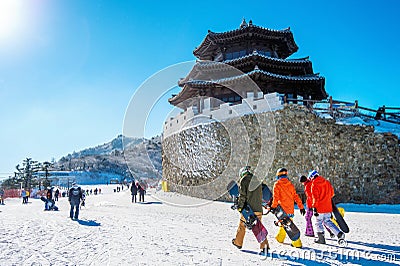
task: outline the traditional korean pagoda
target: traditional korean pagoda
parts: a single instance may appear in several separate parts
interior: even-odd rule
[[[228,79],[230,84],[239,85],[245,79],[251,78],[257,85],[263,94],[276,92],[287,97],[296,99],[300,96],[304,99],[322,100],[328,97],[325,88],[325,78],[313,72],[312,64],[308,57],[296,59],[286,59],[298,50],[290,28],[279,30],[274,30],[254,25],[251,20],[247,23],[244,18],[239,28],[231,31],[216,33],[209,30],[202,43],[192,53],[199,59],[188,75],[179,81],[178,85],[182,88],[181,92],[169,99],[170,103],[185,110],[192,105],[201,112],[201,105],[199,101],[190,99],[209,97],[213,99],[219,99],[210,107],[215,107],[222,102],[226,103],[237,104],[249,93],[248,88],[244,87],[235,91],[224,85]],[[227,67],[239,70],[226,77],[217,73],[225,73]]]

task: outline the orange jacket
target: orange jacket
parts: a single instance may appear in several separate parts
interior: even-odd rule
[[[311,208],[312,206],[312,196],[311,191],[312,181],[307,180],[307,181],[304,182],[304,186],[306,198],[307,198],[306,201],[307,208]]]
[[[294,214],[294,202],[296,202],[299,208],[303,210],[304,207],[300,198],[296,192],[294,185],[286,178],[280,178],[279,180],[275,182],[273,189],[273,201],[271,207],[272,208],[276,208],[279,204],[287,214]]]
[[[332,204],[331,200],[334,195],[334,191],[332,186],[330,182],[321,176],[317,176],[312,182],[311,188],[312,200],[312,207],[316,208],[318,213],[328,213],[332,212]]]

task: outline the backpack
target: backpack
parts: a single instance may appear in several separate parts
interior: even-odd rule
[[[72,188],[71,195],[74,197],[80,197],[81,192],[80,191],[80,187],[78,187],[74,188],[76,187]]]

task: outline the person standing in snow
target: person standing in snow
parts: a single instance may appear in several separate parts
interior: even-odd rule
[[[54,194],[55,198],[55,201],[58,201],[58,199],[60,192],[58,188],[57,188]]]
[[[26,200],[26,190],[24,189],[22,189],[21,193],[22,201],[23,199],[22,204],[26,204],[27,203]]]
[[[86,194],[84,189],[81,190],[82,194],[80,208],[83,207],[85,207],[85,204]]]
[[[336,236],[340,239],[344,239],[344,233],[331,221],[332,205],[332,199],[334,195],[334,190],[330,182],[321,176],[319,174],[315,169],[308,174],[308,179],[312,181],[311,188],[311,193],[312,201],[311,205],[313,209],[314,215],[316,218],[316,228],[318,239],[314,241],[316,243],[325,244],[324,230],[324,226],[332,232]]]
[[[131,187],[132,203],[137,202],[137,190],[138,190],[136,185],[134,181],[132,181]]]
[[[82,189],[74,182],[73,184],[72,182],[72,187],[69,191],[68,200],[70,203],[71,208],[70,209],[70,218],[73,219],[77,220],[79,215],[79,210],[80,202],[83,197]],[[75,208],[75,212],[74,214],[74,210]]]
[[[28,189],[26,189],[25,203],[27,204],[30,196],[30,190]]]
[[[0,204],[3,205],[4,205],[4,198],[5,192],[3,188],[0,188]]]
[[[144,195],[146,191],[145,190],[143,186],[141,186],[138,182],[137,185],[137,189],[139,193],[139,202],[144,202]]]
[[[305,210],[301,200],[297,193],[295,188],[293,184],[289,181],[288,176],[288,172],[286,168],[279,168],[276,173],[276,180],[274,184],[273,191],[273,197],[270,210],[273,214],[279,204],[282,208],[290,218],[294,218],[294,205],[295,201],[299,208],[302,215],[305,215]],[[286,232],[281,225],[275,238],[279,243],[283,243],[286,236]],[[291,242],[293,247],[302,248],[302,243],[300,239]]]
[[[240,214],[247,203],[261,222],[262,219],[262,185],[253,175],[250,170],[250,166],[247,166],[240,169],[239,192],[238,202],[237,207]],[[245,219],[241,213],[239,224],[237,231],[236,236],[232,241],[233,245],[240,249],[242,248],[244,237],[246,232]],[[266,238],[260,245],[261,253],[262,255],[267,254],[269,249],[269,244]]]

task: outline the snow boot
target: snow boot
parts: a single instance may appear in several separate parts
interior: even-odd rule
[[[318,239],[313,242],[321,244],[326,244],[325,240],[324,233],[317,233],[318,237]]]
[[[280,225],[279,230],[276,236],[275,235],[275,239],[280,243],[283,243],[286,237],[286,232],[282,226],[281,227]]]
[[[232,244],[239,249],[240,249],[243,247],[238,245],[235,243],[236,238],[235,240],[235,238],[233,239],[232,240]]]
[[[297,248],[302,248],[302,243],[300,239],[300,238],[294,241],[292,241],[291,246]]]
[[[269,247],[266,247],[262,249],[261,250],[259,253],[259,255],[266,256],[268,256],[269,252]]]

